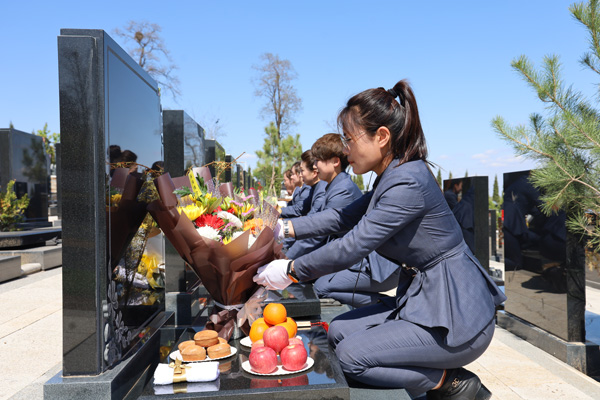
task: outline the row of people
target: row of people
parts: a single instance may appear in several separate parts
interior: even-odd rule
[[[362,193],[346,170],[349,165],[340,134],[328,133],[317,140],[310,149],[302,154],[300,165],[300,174],[303,184],[300,188],[296,188],[295,193],[299,193],[289,206],[283,208],[281,214],[282,218],[298,220],[308,216],[316,216],[328,209],[342,209],[361,197]],[[359,307],[374,304],[381,297],[380,293],[396,288],[400,271],[398,265],[373,252],[359,262],[343,270],[320,277],[313,282],[315,292],[319,298],[330,298],[355,307]],[[338,233],[294,240],[290,238],[283,239],[288,259],[294,259],[314,251],[328,243],[341,237]],[[291,182],[296,178],[292,175]]]
[[[322,236],[338,237],[313,251],[288,260],[276,260],[259,268],[253,280],[269,289],[282,290],[294,282],[308,282],[349,269],[374,252],[400,268],[396,297],[352,310],[335,318],[329,326],[328,339],[338,358],[343,371],[350,380],[386,388],[406,388],[413,397],[426,392],[428,399],[466,400],[487,399],[491,396],[477,376],[462,367],[478,358],[490,344],[495,328],[495,307],[507,299],[466,245],[461,230],[428,165],[426,144],[413,91],[404,79],[388,90],[381,88],[369,89],[350,98],[338,116],[338,123],[343,133],[343,152],[356,175],[373,171],[377,176],[372,190],[346,206],[329,208],[310,215],[283,220],[283,236],[299,240]],[[330,189],[338,174],[328,185]]]

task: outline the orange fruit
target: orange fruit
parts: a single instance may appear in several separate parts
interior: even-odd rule
[[[290,317],[287,317],[286,321],[281,323],[277,324],[277,326],[283,326],[288,332],[289,338],[292,338],[296,336],[297,330],[297,325],[295,321]]]
[[[263,335],[266,330],[271,326],[265,322],[263,318],[259,318],[252,323],[249,335],[250,338],[253,343],[259,340],[263,339]]]
[[[263,315],[264,321],[269,324],[274,325],[285,322],[287,317],[287,312],[285,308],[282,304],[278,303],[270,303],[265,306],[263,311]]]

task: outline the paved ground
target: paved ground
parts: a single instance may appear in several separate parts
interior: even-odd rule
[[[31,274],[20,279],[0,284],[0,303],[4,311],[0,314],[0,387],[0,400],[6,399],[33,400],[43,398],[43,384],[61,370],[62,344],[62,268]],[[466,367],[478,374],[497,400],[551,400],[555,399],[582,400],[600,399],[600,384],[544,352],[499,327],[488,351],[475,362]],[[588,311],[600,314],[600,290],[588,288]]]

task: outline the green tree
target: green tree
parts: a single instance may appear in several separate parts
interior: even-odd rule
[[[294,114],[302,109],[302,101],[298,96],[292,82],[297,76],[293,67],[289,61],[280,59],[278,55],[274,55],[270,53],[264,53],[261,57],[263,64],[252,67],[258,71],[258,76],[254,81],[256,89],[255,96],[264,98],[266,102],[261,111],[262,115],[271,120],[270,124],[265,130],[266,136],[263,151],[256,151],[259,160],[258,164],[265,168],[271,167],[270,175],[261,169],[261,175],[264,176],[268,195],[279,195],[278,188],[281,184],[282,161],[287,165],[285,160],[291,158],[295,161],[301,158],[301,146],[299,142],[299,135],[294,136],[288,135],[288,129],[295,124]],[[292,154],[286,153],[286,148],[295,149],[296,153]]]
[[[600,251],[600,226],[590,226],[588,216],[600,214],[600,112],[597,107],[597,100],[591,101],[563,81],[559,57],[554,55],[544,57],[542,69],[537,70],[525,55],[512,61],[511,65],[534,91],[544,104],[547,111],[546,117],[536,113],[531,115],[529,125],[510,126],[499,116],[492,121],[493,126],[500,136],[508,141],[517,153],[537,161],[538,168],[533,171],[530,179],[533,185],[539,188],[542,193],[543,211],[548,215],[561,208],[567,212],[567,228],[571,233],[590,235],[590,244]],[[586,68],[600,75],[600,9],[598,1],[593,0],[588,2],[574,4],[569,7],[571,13],[586,29],[589,36],[589,52],[583,55],[580,62]]]
[[[19,200],[13,190],[15,179],[8,182],[5,193],[0,192],[0,231],[11,231],[16,230],[16,224],[24,220],[24,213],[29,204],[29,199],[27,194],[24,194]]]
[[[32,132],[32,134],[42,137],[44,140],[44,147],[46,152],[50,158],[51,164],[56,164],[56,156],[55,145],[60,142],[60,133],[51,133],[48,128],[48,124],[46,122],[43,129]]]
[[[449,171],[449,175],[448,179],[453,179],[452,173],[453,172]]]
[[[356,184],[361,191],[364,191],[364,184],[363,175],[353,175],[352,177],[352,181]]]
[[[282,173],[292,165],[296,161],[300,159],[302,152],[302,147],[300,141],[300,135],[287,135],[281,140],[277,134],[278,130],[272,121],[265,129],[265,137],[262,150],[255,151],[258,158],[257,164],[251,174],[258,180],[265,183],[268,195],[278,196],[281,190],[282,178]]]
[[[499,191],[498,178],[496,174],[495,177],[493,186],[493,190],[492,201],[494,205],[494,209],[500,210],[502,206],[502,198],[499,193]]]
[[[180,96],[180,83],[178,78],[174,72],[178,67],[173,63],[169,52],[160,34],[162,28],[157,24],[144,21],[139,22],[131,20],[127,24],[123,29],[115,28],[114,33],[118,36],[124,39],[126,43],[133,42],[134,45],[128,49],[128,54],[163,88],[169,92],[175,100]]]
[[[468,170],[466,170],[465,173],[464,177],[468,177],[469,175],[468,174]]]
[[[438,168],[437,176],[436,179],[440,188],[442,188],[443,182],[442,176],[440,168]]]

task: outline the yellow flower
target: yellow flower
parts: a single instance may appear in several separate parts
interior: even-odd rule
[[[112,205],[117,205],[120,201],[122,197],[122,195],[118,193],[112,195],[110,200]]]
[[[262,219],[260,218],[255,218],[245,222],[244,225],[243,230],[245,231],[250,229],[252,234],[256,234],[260,232],[260,230],[262,230],[264,224]],[[259,232],[256,231],[258,230]]]
[[[180,214],[183,212],[192,221],[196,220],[199,216],[203,215],[206,212],[207,208],[201,205],[193,204],[195,205],[188,205],[184,207],[177,207],[178,210]]]

